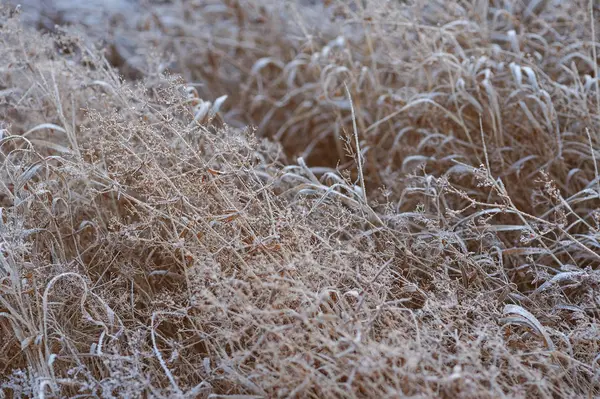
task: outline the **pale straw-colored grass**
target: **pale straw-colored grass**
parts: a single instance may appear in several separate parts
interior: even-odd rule
[[[3,9],[0,39],[0,397],[62,397],[311,398],[336,397],[594,397],[600,394],[600,229],[598,155],[600,116],[596,56],[598,10],[592,1],[314,1],[203,0],[148,3],[133,16],[117,11],[73,32],[41,36]],[[57,25],[76,20],[53,14]]]

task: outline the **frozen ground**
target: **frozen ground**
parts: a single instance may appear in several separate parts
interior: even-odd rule
[[[88,0],[84,1],[62,0],[24,0],[20,1],[12,0],[8,3],[15,5],[20,4],[24,23],[34,24],[38,28],[53,30],[56,23],[80,23],[93,30],[99,30],[103,28],[104,22],[111,19],[111,16],[118,16],[130,18],[135,18],[136,11],[140,5],[138,1],[126,0]]]

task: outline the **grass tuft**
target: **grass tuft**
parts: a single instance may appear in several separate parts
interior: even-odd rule
[[[600,183],[597,164],[600,126],[596,23],[600,11],[592,1],[310,1],[204,0],[184,2],[148,1],[133,12],[125,2],[114,8],[92,2],[80,9],[5,6],[0,13],[0,397],[150,397],[164,398],[371,397],[594,397],[600,394]]]

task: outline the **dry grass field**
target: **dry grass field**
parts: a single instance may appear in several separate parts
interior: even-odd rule
[[[28,1],[19,8],[5,2],[0,11],[0,398],[213,398],[599,398],[600,394],[600,96],[598,77],[600,7],[594,0],[149,0],[73,3]]]

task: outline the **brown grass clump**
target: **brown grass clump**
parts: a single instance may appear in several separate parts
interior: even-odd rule
[[[179,397],[183,398],[334,397],[594,397],[600,394],[600,181],[598,175],[600,108],[596,57],[598,10],[591,1],[314,1],[203,0],[191,2],[150,2],[133,13],[116,10],[90,22],[73,14],[23,15],[48,31],[53,23],[83,22],[77,35],[59,28],[50,36],[25,28],[14,9],[4,8],[0,20],[0,385],[0,397]]]

